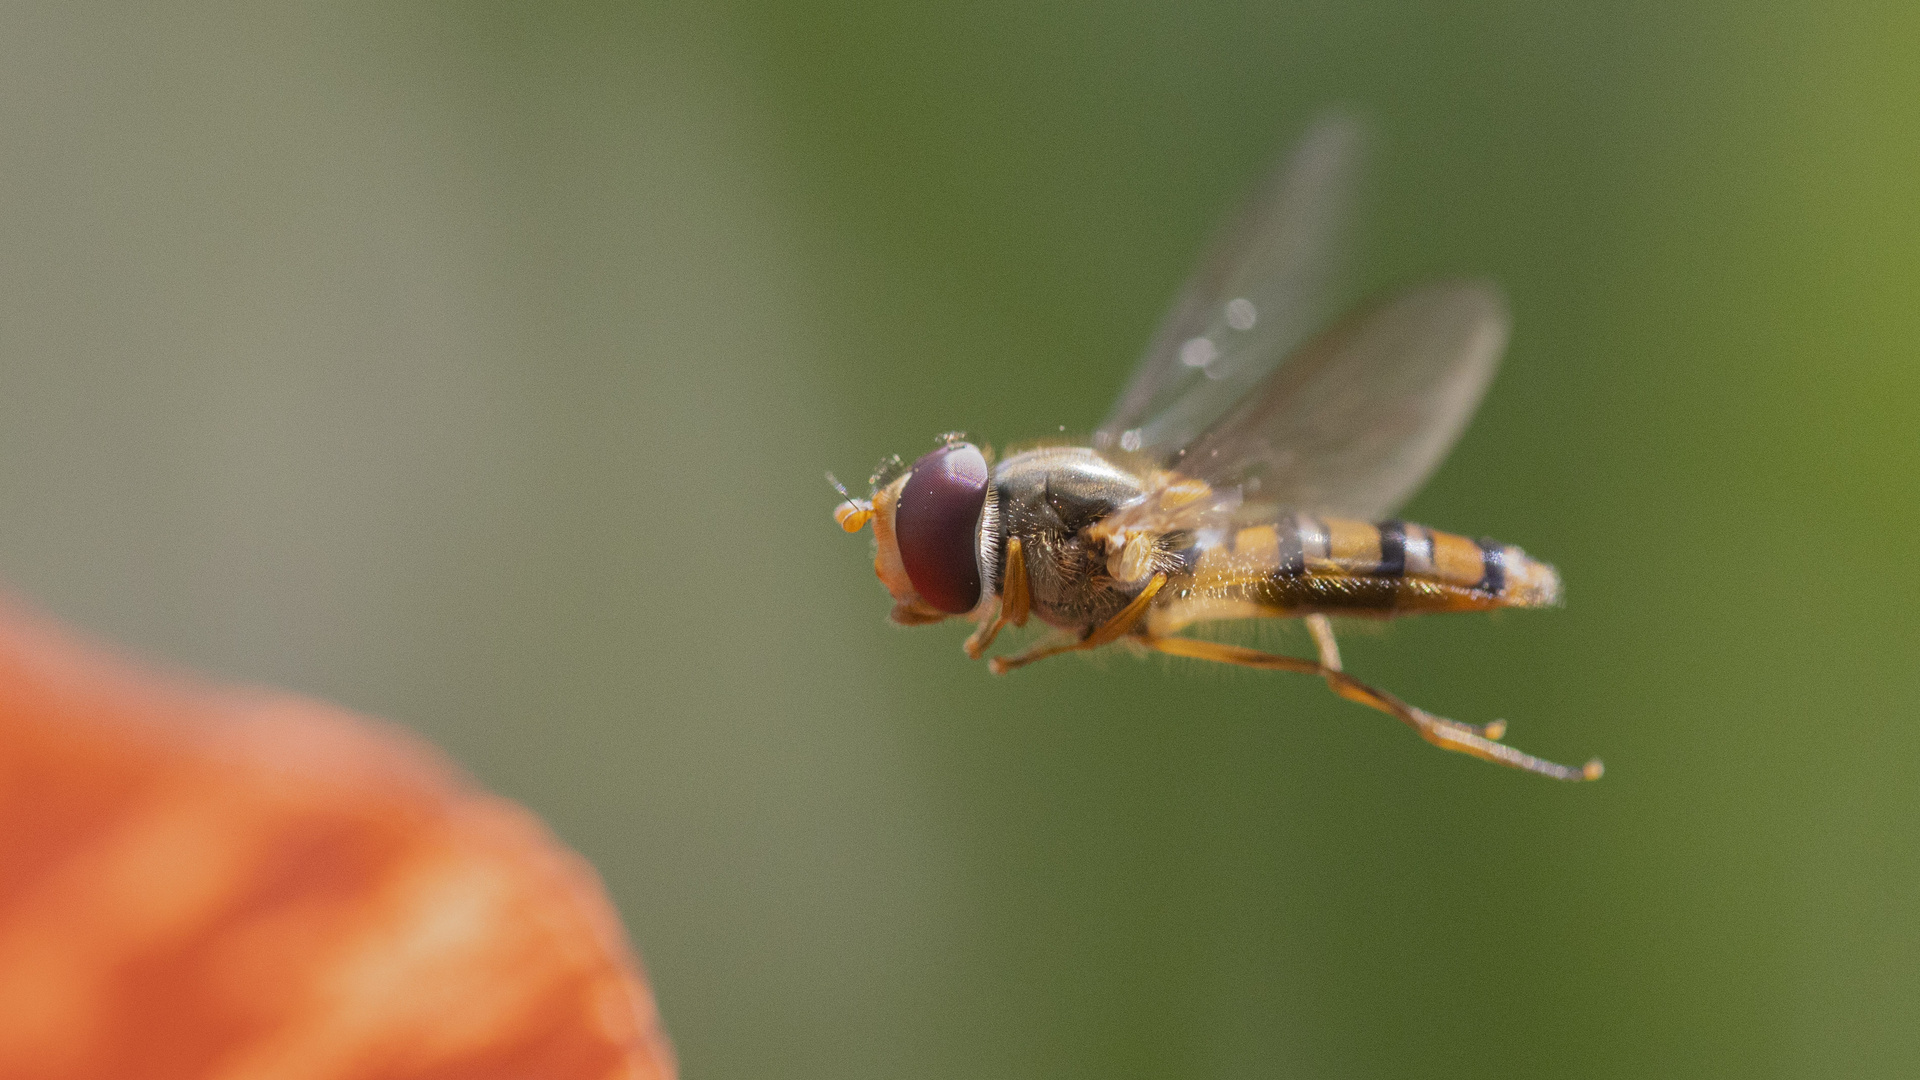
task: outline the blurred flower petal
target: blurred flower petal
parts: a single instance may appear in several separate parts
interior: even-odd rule
[[[9,1077],[189,1077],[354,1080],[361,1078],[669,1078],[675,1069],[647,987],[593,871],[519,806],[477,790],[428,747],[394,730],[321,703],[269,693],[210,688],[143,670],[10,608],[0,608],[0,881],[0,1072]]]

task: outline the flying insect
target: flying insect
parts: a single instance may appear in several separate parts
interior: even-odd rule
[[[874,472],[866,499],[843,494],[834,516],[847,533],[873,526],[876,574],[893,598],[892,621],[911,626],[967,617],[976,624],[964,651],[980,660],[1003,629],[1038,619],[1051,633],[1022,651],[988,660],[997,675],[1048,657],[1110,646],[1318,677],[1338,695],[1388,714],[1441,748],[1562,780],[1597,780],[1602,764],[1559,765],[1506,745],[1502,720],[1478,726],[1435,715],[1346,673],[1329,619],[1558,606],[1563,588],[1556,569],[1511,545],[1445,532],[1391,517],[1436,468],[1471,418],[1505,349],[1510,319],[1502,293],[1485,280],[1450,280],[1415,286],[1373,301],[1318,333],[1365,134],[1354,120],[1332,116],[1318,122],[1224,228],[1181,295],[1089,446],[1042,445],[998,459],[956,433],[909,466],[895,456]],[[1312,660],[1184,635],[1195,624],[1264,618],[1300,618],[1317,646]]]

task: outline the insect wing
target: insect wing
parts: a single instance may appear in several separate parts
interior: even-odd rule
[[[1325,319],[1365,140],[1361,124],[1349,117],[1334,115],[1319,120],[1236,216],[1230,219],[1158,331],[1125,390],[1093,439],[1097,448],[1138,453],[1164,464],[1250,391]]]
[[[1460,435],[1492,378],[1509,333],[1506,303],[1494,285],[1476,281],[1449,281],[1414,287],[1357,312],[1300,348],[1259,387],[1178,455],[1173,468],[1222,492],[1235,491],[1247,502],[1308,512],[1376,520],[1391,513],[1424,482]]]

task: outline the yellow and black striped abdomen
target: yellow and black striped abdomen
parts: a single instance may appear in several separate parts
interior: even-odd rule
[[[1400,521],[1376,523],[1295,515],[1270,524],[1247,526],[1201,541],[1189,560],[1190,575],[1170,582],[1150,623],[1161,634],[1191,623],[1213,619],[1317,614],[1375,616],[1549,606],[1561,600],[1558,572],[1512,546],[1468,538]]]

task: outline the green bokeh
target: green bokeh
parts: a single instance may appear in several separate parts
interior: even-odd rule
[[[235,677],[274,681],[412,724],[548,820],[601,868],[645,956],[689,1077],[1899,1076],[1920,1058],[1920,631],[1920,363],[1920,8],[1749,4],[844,4],[637,9],[455,4],[291,14],[212,6],[135,16],[18,9],[0,39],[8,202],[0,211],[0,573],[53,611],[156,653]],[[1381,132],[1360,263],[1367,288],[1461,271],[1499,278],[1517,313],[1509,359],[1471,431],[1408,516],[1526,546],[1566,575],[1565,610],[1411,622],[1347,638],[1348,667],[1420,704],[1468,720],[1508,717],[1515,744],[1562,760],[1607,759],[1603,784],[1566,787],[1443,754],[1307,682],[1126,658],[1055,661],[998,681],[959,655],[959,629],[890,630],[864,545],[833,530],[822,468],[848,476],[955,427],[1000,444],[1096,423],[1212,225],[1280,146],[1328,102],[1360,109]]]

